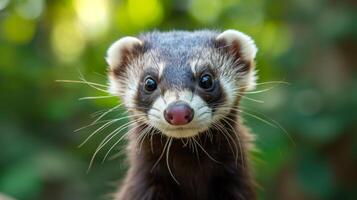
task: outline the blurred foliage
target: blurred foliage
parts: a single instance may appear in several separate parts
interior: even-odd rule
[[[110,130],[103,131],[81,148],[76,148],[95,128],[90,128],[73,135],[73,130],[92,122],[91,113],[117,105],[118,99],[99,99],[91,101],[76,101],[79,97],[92,96],[101,96],[105,94],[85,85],[54,82],[59,79],[78,79],[81,73],[89,81],[106,84],[106,65],[104,61],[105,51],[114,40],[125,35],[132,35],[149,30],[196,29],[209,28],[222,30],[230,28],[241,30],[254,38],[259,48],[258,58],[259,82],[272,81],[286,81],[291,84],[268,84],[258,86],[258,90],[275,87],[269,91],[250,95],[250,97],[265,100],[262,104],[244,99],[243,108],[270,122],[277,121],[286,130],[287,134],[276,125],[271,126],[249,115],[243,117],[256,134],[258,151],[254,153],[254,166],[260,187],[260,199],[357,199],[357,95],[356,59],[357,51],[357,19],[356,2],[352,0],[265,0],[129,0],[125,1],[103,0],[0,0],[0,193],[20,199],[106,199],[115,189],[126,168],[122,154],[110,162],[100,163],[107,149],[98,155],[90,172],[86,173],[91,156],[100,142]],[[120,144],[116,151],[122,148]]]

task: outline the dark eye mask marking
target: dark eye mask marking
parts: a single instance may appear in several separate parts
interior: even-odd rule
[[[158,86],[154,91],[148,92],[145,88],[145,80],[147,77],[151,77],[155,80],[158,85],[160,84],[157,79],[158,72],[157,69],[151,68],[147,68],[142,74],[140,78],[140,82],[138,85],[137,91],[138,91],[136,96],[134,100],[137,107],[136,109],[141,111],[145,113],[147,113],[150,109],[155,100],[160,96],[160,90]]]

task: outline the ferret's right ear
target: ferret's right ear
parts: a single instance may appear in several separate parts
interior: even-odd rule
[[[128,64],[130,60],[140,53],[140,50],[142,46],[142,41],[135,37],[133,37],[128,36],[120,39],[113,43],[107,51],[107,53],[106,60],[109,66],[111,71],[118,75],[124,70],[124,66]]]
[[[109,93],[113,95],[118,95],[122,94],[123,89],[124,85],[121,85],[127,81],[122,80],[125,79],[125,73],[128,66],[131,60],[138,56],[141,52],[143,44],[138,38],[132,37],[124,37],[114,42],[107,51],[106,60],[109,66],[109,71],[108,75],[109,81]]]

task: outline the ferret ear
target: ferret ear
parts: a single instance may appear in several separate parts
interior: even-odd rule
[[[252,38],[245,34],[239,31],[235,30],[227,30],[219,34],[216,38],[216,47],[222,51],[230,56],[232,56],[234,64],[238,67],[238,72],[247,72],[246,81],[247,89],[250,90],[254,89],[256,84],[256,78],[254,69],[255,65],[254,60],[257,52],[257,48]]]
[[[124,70],[124,66],[126,66],[130,60],[140,53],[140,50],[142,46],[142,41],[135,37],[133,37],[128,36],[120,39],[113,43],[107,51],[107,53],[106,60],[109,66],[111,71],[112,71],[117,75],[118,75]]]
[[[106,60],[109,66],[109,71],[108,75],[109,79],[109,93],[115,95],[120,95],[123,85],[121,84],[123,81],[121,77],[124,76],[127,67],[131,60],[132,60],[140,54],[142,50],[143,42],[137,38],[133,37],[124,37],[114,42],[107,51]]]
[[[241,32],[234,30],[226,30],[220,34],[216,37],[217,45],[218,48],[227,49],[235,58],[236,59],[242,59],[242,60],[247,62],[252,61],[254,61],[257,52],[257,48],[252,38],[245,34]]]

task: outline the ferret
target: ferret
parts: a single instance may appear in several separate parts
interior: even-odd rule
[[[108,74],[110,93],[119,97],[129,112],[133,123],[127,136],[128,140],[127,152],[129,165],[129,169],[114,198],[119,200],[256,200],[255,185],[251,171],[248,157],[254,138],[250,132],[241,122],[239,104],[241,98],[247,90],[253,90],[256,84],[255,59],[257,48],[251,37],[237,30],[226,30],[222,32],[207,30],[199,31],[175,31],[163,32],[155,31],[142,34],[136,37],[124,37],[114,42],[107,51]]]

